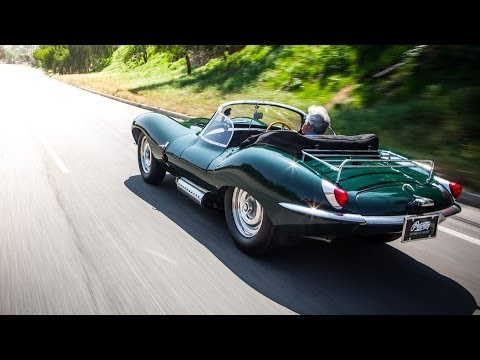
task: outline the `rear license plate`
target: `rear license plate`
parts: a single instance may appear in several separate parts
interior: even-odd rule
[[[427,238],[432,238],[436,237],[439,215],[431,215],[429,216],[407,216],[404,224],[402,242],[417,240]]]

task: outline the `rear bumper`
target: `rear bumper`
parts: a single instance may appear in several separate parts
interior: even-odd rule
[[[341,223],[353,225],[391,226],[403,226],[405,219],[407,215],[393,216],[363,216],[359,214],[332,212],[300,205],[282,202],[278,204],[286,209],[305,216]],[[448,208],[438,211],[422,214],[423,215],[433,215],[440,214],[439,223],[443,221],[448,217],[457,214],[461,211],[461,207],[457,204],[454,204]]]

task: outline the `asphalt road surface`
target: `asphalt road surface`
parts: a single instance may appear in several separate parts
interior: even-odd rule
[[[409,243],[396,242],[378,246],[352,240],[331,244],[308,240],[293,247],[280,248],[267,257],[259,259],[250,258],[234,247],[221,212],[201,208],[176,190],[174,179],[169,174],[160,186],[147,185],[141,178],[137,165],[136,150],[130,131],[131,121],[144,110],[81,90],[45,76],[37,70],[17,65],[0,65],[0,314],[400,314],[479,314],[480,292],[480,218],[478,209],[466,206],[460,215],[443,223],[437,238]]]

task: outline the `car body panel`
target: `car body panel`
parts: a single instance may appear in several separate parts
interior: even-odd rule
[[[206,170],[211,162],[218,157],[225,151],[225,147],[224,147],[210,143],[201,138],[199,138],[196,142],[182,152],[180,156],[182,159],[199,168]]]
[[[149,143],[156,158],[160,158],[163,150],[161,146],[173,141],[181,138],[184,136],[194,134],[194,130],[184,126],[172,118],[165,115],[154,113],[145,113],[138,116],[132,123],[132,131],[135,141],[138,141],[139,131],[141,131],[146,134]]]
[[[194,133],[190,133],[173,140],[167,144],[165,150],[166,154],[170,157],[170,156],[181,157],[182,153],[187,149],[194,145],[199,139],[198,135]]]
[[[384,159],[370,163],[379,167],[370,168],[359,166],[343,169],[339,181],[337,172],[323,162],[305,157],[301,158],[272,145],[257,143],[239,146],[248,136],[265,130],[266,124],[253,116],[239,118],[232,131],[230,143],[224,146],[212,143],[202,136],[209,124],[222,109],[235,103],[231,102],[220,106],[211,119],[198,118],[183,122],[177,121],[167,116],[151,113],[141,115],[135,119],[132,125],[132,133],[136,142],[139,132],[143,132],[152,146],[153,154],[174,176],[187,179],[220,199],[223,190],[229,187],[237,187],[251,194],[261,205],[275,227],[290,234],[314,236],[321,235],[342,235],[356,233],[400,233],[404,216],[429,213],[444,213],[444,218],[460,211],[449,191],[424,168],[415,165],[397,168],[386,165]],[[333,206],[322,186],[325,181],[348,192],[348,200],[343,207],[337,208]],[[340,161],[349,156],[339,155]]]

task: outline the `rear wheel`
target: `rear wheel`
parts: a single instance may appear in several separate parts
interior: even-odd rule
[[[165,176],[166,170],[162,168],[157,159],[153,155],[150,145],[147,140],[145,134],[141,133],[138,139],[138,153],[137,151],[139,168],[143,179],[148,183],[153,184],[157,184],[161,182]]]
[[[261,205],[252,195],[241,189],[237,188],[230,188],[226,191],[224,203],[225,214],[227,225],[237,247],[250,256],[258,256],[266,253],[271,246],[274,233],[274,227]]]

